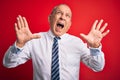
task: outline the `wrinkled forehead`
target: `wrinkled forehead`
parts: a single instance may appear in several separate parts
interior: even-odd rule
[[[52,14],[57,11],[59,11],[57,10],[63,11],[70,14],[71,16],[72,14],[72,12],[69,6],[65,4],[61,4],[53,8],[52,13],[50,14]]]

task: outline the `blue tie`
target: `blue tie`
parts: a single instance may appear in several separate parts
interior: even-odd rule
[[[59,37],[55,37],[54,40],[52,48],[52,59],[51,72],[51,80],[60,80],[59,66],[59,57],[58,52],[59,52],[58,39],[61,39]]]

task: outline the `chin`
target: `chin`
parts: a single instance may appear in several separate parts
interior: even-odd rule
[[[56,32],[53,34],[56,36],[61,36],[65,33]]]

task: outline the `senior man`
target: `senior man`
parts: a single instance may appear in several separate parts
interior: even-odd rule
[[[49,19],[50,27],[49,31],[45,32],[35,33],[36,34],[31,33],[26,18],[19,15],[17,18],[17,22],[15,24],[15,28],[17,39],[14,44],[15,45],[10,46],[8,50],[6,52],[3,61],[4,66],[9,67],[7,68],[12,68],[17,66],[23,64],[30,59],[32,59],[33,67],[34,80],[78,80],[79,78],[80,61],[81,61],[90,68],[95,71],[101,71],[104,67],[105,64],[104,55],[101,49],[101,41],[109,32],[109,30],[105,31],[104,31],[108,24],[106,22],[102,27],[103,20],[97,21],[99,20],[95,20],[92,27],[90,31],[87,35],[83,34],[80,34],[82,38],[86,40],[87,44],[87,46],[84,44],[80,38],[69,34],[67,32],[69,29],[72,23],[71,21],[72,17],[72,12],[69,6],[65,4],[61,4],[55,7],[54,7],[50,15],[49,14]]]

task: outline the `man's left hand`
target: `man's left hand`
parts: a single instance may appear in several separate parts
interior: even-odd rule
[[[108,30],[104,32],[104,31],[108,24],[106,23],[102,26],[103,20],[100,20],[100,22],[98,22],[98,20],[97,20],[93,23],[93,25],[89,33],[88,33],[88,35],[86,35],[82,33],[80,34],[82,38],[85,39],[90,47],[97,48],[100,46],[101,40],[103,39],[103,37],[105,37],[110,31]],[[101,26],[102,26],[102,27]]]

